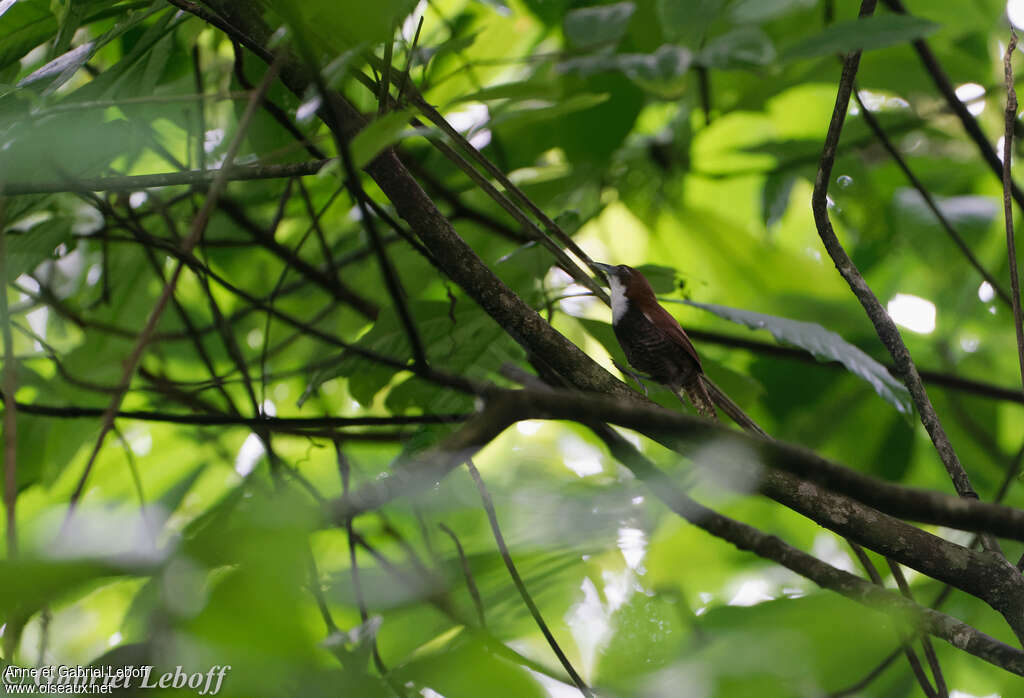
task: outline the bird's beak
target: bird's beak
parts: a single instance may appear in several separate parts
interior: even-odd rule
[[[614,271],[614,267],[615,266],[597,262],[593,262],[593,266],[599,268],[607,277]]]

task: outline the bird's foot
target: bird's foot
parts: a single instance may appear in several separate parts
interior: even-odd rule
[[[641,379],[640,376],[629,368],[622,365],[615,361],[614,364],[621,372],[633,378],[641,389],[645,397],[649,397],[648,389]]]

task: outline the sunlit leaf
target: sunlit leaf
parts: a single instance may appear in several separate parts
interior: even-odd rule
[[[356,135],[351,144],[353,164],[357,169],[361,169],[372,160],[383,150],[399,141],[403,131],[408,128],[411,111],[397,111],[388,113],[372,121]]]

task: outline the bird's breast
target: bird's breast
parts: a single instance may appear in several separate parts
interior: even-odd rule
[[[700,368],[684,349],[675,342],[668,334],[653,323],[638,309],[628,304],[614,324],[615,334],[630,364],[639,371],[647,374],[660,383],[668,385],[680,386],[690,381]]]

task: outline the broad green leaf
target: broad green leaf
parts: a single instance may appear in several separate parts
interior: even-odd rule
[[[912,413],[912,404],[907,389],[890,374],[884,366],[853,345],[847,342],[837,334],[817,324],[716,305],[666,299],[672,302],[682,302],[708,311],[723,318],[754,329],[767,329],[779,341],[803,348],[821,360],[840,362],[850,371],[868,382],[880,396],[902,413],[908,415]]]
[[[503,340],[504,333],[490,317],[466,303],[459,303],[453,308],[448,302],[432,301],[418,301],[408,305],[429,361],[444,370],[474,378],[485,378],[512,357],[508,350],[511,340]],[[312,378],[306,391],[307,395],[325,382],[339,376],[347,377],[349,391],[353,398],[364,405],[370,405],[376,396],[400,371],[365,358],[343,354],[338,364],[319,372]],[[461,394],[437,390],[435,386],[413,377],[389,391],[388,404],[391,409],[399,411],[415,406],[428,411],[442,412],[465,409],[472,400]],[[405,328],[392,308],[382,310],[373,327],[358,340],[357,346],[399,361],[412,360],[411,348]]]
[[[12,280],[24,274],[35,270],[43,261],[55,258],[55,250],[59,245],[72,243],[71,228],[71,220],[61,217],[47,219],[25,230],[9,230],[5,232],[8,258],[7,273]]]
[[[685,48],[668,44],[660,46],[653,54],[642,55],[638,54],[627,54],[619,56],[617,62],[618,66],[626,75],[643,84],[650,83],[671,83],[676,81],[688,71],[693,59],[691,52]]]
[[[914,431],[904,420],[895,416],[890,422],[875,456],[869,463],[870,472],[876,474],[889,482],[899,482],[903,480],[912,463],[915,442]]]
[[[770,228],[782,218],[788,208],[790,196],[797,177],[791,172],[770,172],[766,177],[762,191],[762,219],[766,228]]]
[[[49,10],[49,3],[38,0],[22,0],[13,4],[0,17],[0,69],[5,68],[19,60],[32,49],[54,35],[57,29],[56,19]]]
[[[857,50],[865,51],[889,47],[922,38],[938,30],[941,26],[929,20],[909,15],[887,14],[860,19],[838,22],[828,27],[819,34],[789,46],[782,54],[782,59],[787,61],[821,57],[829,55],[842,54]]]
[[[584,94],[576,94],[566,99],[554,102],[539,102],[502,112],[491,119],[488,125],[493,126],[512,124],[518,127],[554,118],[593,107],[605,103],[611,96],[607,94]]]
[[[658,17],[662,23],[662,28],[667,36],[685,41],[690,45],[698,43],[707,29],[722,13],[727,3],[726,0],[657,0],[656,6]]]
[[[24,78],[17,84],[21,88],[47,78],[56,77],[51,84],[60,85],[68,79],[92,57],[94,48],[94,42],[87,42],[76,47],[55,58]]]
[[[692,629],[684,619],[688,613],[684,601],[673,593],[664,592],[655,594],[633,593],[627,602],[617,609],[611,616],[612,636],[601,652],[598,675],[602,685],[625,688],[634,686],[639,678],[670,666],[685,654],[691,638]]]
[[[295,3],[290,0],[273,0],[269,4],[292,25],[297,21],[304,25],[298,28],[301,40],[314,42],[315,47],[324,51],[337,50],[340,44],[347,49],[362,44],[375,45],[392,40],[396,28],[415,8],[416,0],[379,0],[373,3],[367,3],[360,0],[307,0],[301,3]]]
[[[729,7],[729,13],[732,20],[738,23],[748,22],[753,23],[759,23],[767,21],[804,9],[812,8],[817,4],[817,0],[737,0]]]
[[[410,111],[404,110],[388,113],[374,120],[359,132],[352,141],[351,148],[353,163],[357,169],[361,169],[371,161],[383,150],[399,141],[403,132],[409,128]]]
[[[73,589],[101,578],[126,574],[128,569],[105,562],[89,560],[50,560],[21,558],[23,559],[0,561],[0,610],[6,618],[15,613],[31,613]]]
[[[52,78],[46,85],[44,94],[52,93],[65,83],[91,58],[102,48],[140,25],[146,20],[167,7],[158,0],[145,10],[131,10],[112,28],[96,39],[80,45],[55,58],[22,80],[21,85],[27,85]],[[75,93],[80,99],[83,94],[97,94],[101,86],[117,79],[124,69],[140,59],[153,42],[175,27],[181,25],[187,18],[182,16],[175,19],[175,12],[165,11],[161,19],[147,29],[146,33],[127,56],[111,70],[105,71]]]
[[[578,47],[587,47],[617,41],[625,34],[629,21],[636,9],[633,2],[622,2],[614,4],[594,6],[571,11],[566,16],[564,23],[565,34],[571,43]]]
[[[402,683],[407,681],[430,688],[431,692],[449,698],[479,698],[482,686],[487,686],[486,694],[495,698],[540,698],[548,694],[524,667],[512,663],[469,638],[461,636],[436,651],[425,652],[406,665],[394,670],[395,677]]]
[[[766,65],[772,62],[776,56],[775,48],[770,38],[758,27],[740,27],[725,34],[712,38],[701,51],[699,60],[705,66],[722,70],[727,70]]]
[[[561,70],[587,76],[603,72],[620,71],[641,86],[654,91],[671,94],[680,91],[684,85],[684,77],[693,61],[693,54],[686,48],[665,43],[653,53],[645,54],[632,53],[626,54],[614,54],[606,51],[564,61],[560,66]]]

